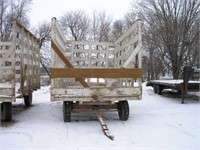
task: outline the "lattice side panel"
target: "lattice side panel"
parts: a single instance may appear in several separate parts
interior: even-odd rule
[[[0,82],[3,83],[8,82],[6,83],[11,83],[13,81],[14,77],[13,74],[14,76],[14,69],[15,65],[13,59],[14,61],[14,56],[15,56],[13,51],[13,47],[11,42],[0,42]]]
[[[39,51],[39,43],[37,38],[25,28],[20,24],[16,22],[14,22],[16,34],[17,34],[15,41],[16,45],[16,49],[15,60],[16,61],[15,66],[16,64],[15,73],[15,77],[17,82],[19,82],[20,86],[19,92],[23,95],[27,94],[39,88],[40,88],[40,70]]]
[[[74,41],[72,42],[71,53],[71,61],[75,68],[110,68],[114,67],[114,45],[111,43],[101,42],[83,41]],[[91,86],[96,85],[104,85],[108,83],[107,79],[101,79],[97,78],[89,79],[90,78],[86,79],[87,83]]]
[[[9,97],[9,101],[15,101],[15,75],[14,77],[15,71],[15,62],[14,60],[15,56],[14,47],[12,42],[0,42],[0,98],[1,96],[0,100],[1,102],[3,97],[3,102],[4,100],[3,96],[4,97]]]
[[[115,47],[116,45],[115,52],[115,67],[118,68],[122,67],[123,68],[142,68],[142,52],[141,48],[142,44],[141,37],[141,22],[142,21],[138,20],[115,42]],[[142,86],[142,82],[141,79],[118,79],[117,83],[121,84],[120,85],[128,87],[133,86]],[[137,80],[137,84],[136,82]]]

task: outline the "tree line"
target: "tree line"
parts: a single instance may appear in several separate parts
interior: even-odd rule
[[[193,66],[200,67],[200,62],[199,37],[200,37],[199,33],[200,29],[199,22],[200,0],[147,0],[138,2],[138,7],[137,11],[141,19],[144,21],[143,26],[143,32],[144,50],[147,55],[145,58],[145,70],[147,74],[147,79],[157,79],[161,75],[165,75],[168,73],[172,74],[173,78],[176,79],[180,78],[182,73],[183,67],[188,65]]]
[[[68,39],[73,40],[85,41],[86,40],[104,42],[113,42],[129,28],[136,19],[142,19],[143,25],[142,24],[143,40],[143,66],[144,78],[148,80],[153,79],[158,79],[159,76],[172,75],[175,80],[181,77],[181,73],[184,66],[189,65],[199,67],[200,63],[199,36],[199,16],[200,4],[199,0],[147,0],[143,1],[141,0],[136,2],[132,2],[130,5],[130,10],[121,19],[115,20],[104,11],[94,11],[91,15],[81,10],[77,10],[69,11],[60,16],[58,19],[63,31]],[[11,30],[8,20],[17,19],[24,25],[28,27],[30,26],[28,15],[31,11],[30,9],[32,0],[0,0],[0,32],[1,41],[8,40]],[[47,68],[50,66],[50,47],[49,43],[50,39],[50,31],[51,29],[50,22],[43,21],[33,30],[40,40],[41,54],[41,63],[48,73],[49,73]]]

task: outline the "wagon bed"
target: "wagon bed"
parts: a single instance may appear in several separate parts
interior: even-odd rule
[[[51,101],[63,101],[63,115],[64,121],[71,122],[71,113],[73,109],[81,109],[85,108],[96,109],[118,109],[120,119],[127,120],[129,115],[128,100],[141,100],[142,96],[142,53],[141,49],[142,45],[141,38],[141,21],[137,20],[115,43],[108,42],[88,41],[75,41],[66,39],[62,31],[56,18],[52,18],[51,45],[52,49],[51,62]]]
[[[164,89],[173,89],[179,91],[181,91],[181,85],[183,84],[183,80],[179,79],[180,80],[154,80],[148,81],[146,85],[149,86],[150,86],[154,87],[154,83],[155,84],[163,85],[164,87]],[[200,89],[200,81],[191,81],[191,79],[188,83],[188,92],[199,91]]]
[[[146,86],[152,86],[154,90],[154,92],[160,95],[164,89],[172,89],[178,91],[180,94],[181,92],[182,102],[183,104],[184,102],[184,97],[187,92],[198,92],[200,91],[200,87],[199,74],[200,73],[199,70],[195,69],[197,70],[194,69],[190,66],[185,66],[183,70],[183,79],[169,80],[149,80],[146,84]],[[195,79],[196,80],[191,80],[191,79]]]
[[[26,106],[30,106],[32,103],[32,92],[40,88],[40,70],[39,40],[27,29],[23,25],[16,21],[12,21],[12,31],[10,37],[7,41],[0,41],[0,94],[1,114],[1,118],[5,121],[10,121],[12,118],[12,102],[15,102],[17,97],[24,98],[24,102]]]

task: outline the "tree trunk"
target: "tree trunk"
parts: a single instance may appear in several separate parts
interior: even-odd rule
[[[40,58],[40,62],[42,66],[46,72],[49,76],[50,78],[51,74],[50,73]]]

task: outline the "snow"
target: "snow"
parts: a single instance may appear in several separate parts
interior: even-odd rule
[[[183,80],[179,79],[177,80],[151,80],[150,82],[164,83],[171,84],[179,84],[183,83]],[[200,81],[193,81],[191,80],[187,83],[197,83],[198,84],[199,83],[200,85]]]
[[[137,101],[129,101],[130,111],[130,116],[128,121],[119,121],[117,111],[103,111],[102,115],[111,133],[114,137],[113,141],[109,139],[104,135],[98,122],[94,112],[89,110],[79,111],[76,110],[72,115],[72,122],[68,123],[64,123],[62,117],[62,102],[50,102],[50,87],[43,87],[34,93],[33,106],[26,108],[20,99],[15,103],[13,103],[13,119],[10,123],[3,122],[1,123],[0,132],[0,150],[36,150],[56,150],[60,149],[73,150],[136,150],[194,150],[200,150],[200,109],[199,98],[193,95],[188,95],[185,100],[185,104],[181,104],[181,98],[170,91],[164,91],[162,95],[156,95],[153,91],[152,87],[147,87],[143,83],[143,100]]]

